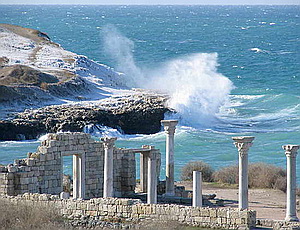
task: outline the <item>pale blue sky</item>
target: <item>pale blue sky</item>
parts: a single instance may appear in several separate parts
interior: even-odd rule
[[[195,4],[202,5],[300,5],[300,0],[50,0],[52,1],[46,0],[0,0],[0,4],[84,4],[111,5],[197,5]]]

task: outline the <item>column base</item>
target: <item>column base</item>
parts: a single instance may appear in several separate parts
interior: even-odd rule
[[[175,196],[175,192],[169,192],[164,194],[163,195],[163,196],[168,197],[174,197]]]
[[[287,216],[285,219],[285,221],[294,222],[299,222],[299,220],[297,216]]]

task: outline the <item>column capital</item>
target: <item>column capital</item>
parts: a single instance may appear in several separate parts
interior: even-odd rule
[[[149,149],[150,150],[155,149],[155,146],[151,145],[142,145],[142,148],[145,149]]]
[[[296,157],[297,153],[297,152],[300,147],[299,145],[283,145],[282,147],[285,151],[286,156],[289,157]]]
[[[252,141],[253,141],[255,137],[251,136],[239,136],[237,137],[232,137],[232,138],[234,142],[234,144],[238,150],[238,151],[242,156],[248,153],[249,148],[253,145]]]
[[[109,148],[113,147],[114,143],[117,139],[116,137],[103,137],[102,136],[101,141],[103,141],[103,144],[105,148]]]
[[[176,125],[178,124],[178,120],[161,120],[162,125],[163,123],[164,129],[169,135],[171,135],[175,133]]]

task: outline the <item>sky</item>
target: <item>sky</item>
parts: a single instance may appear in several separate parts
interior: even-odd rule
[[[300,5],[300,0],[50,0],[52,1],[46,0],[0,0],[0,4],[76,4],[87,5],[85,4],[92,5],[90,4],[97,5]]]

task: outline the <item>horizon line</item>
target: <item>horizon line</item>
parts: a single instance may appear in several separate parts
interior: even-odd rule
[[[295,3],[287,4],[242,4],[75,4],[77,3],[71,4],[67,4],[62,3],[56,4],[47,3],[39,4],[29,4],[23,3],[25,4],[19,3],[8,4],[0,3],[0,5],[12,6],[15,5],[29,5],[27,6],[34,5],[60,5],[71,6],[75,5],[80,6],[300,6],[300,4],[293,4]]]

